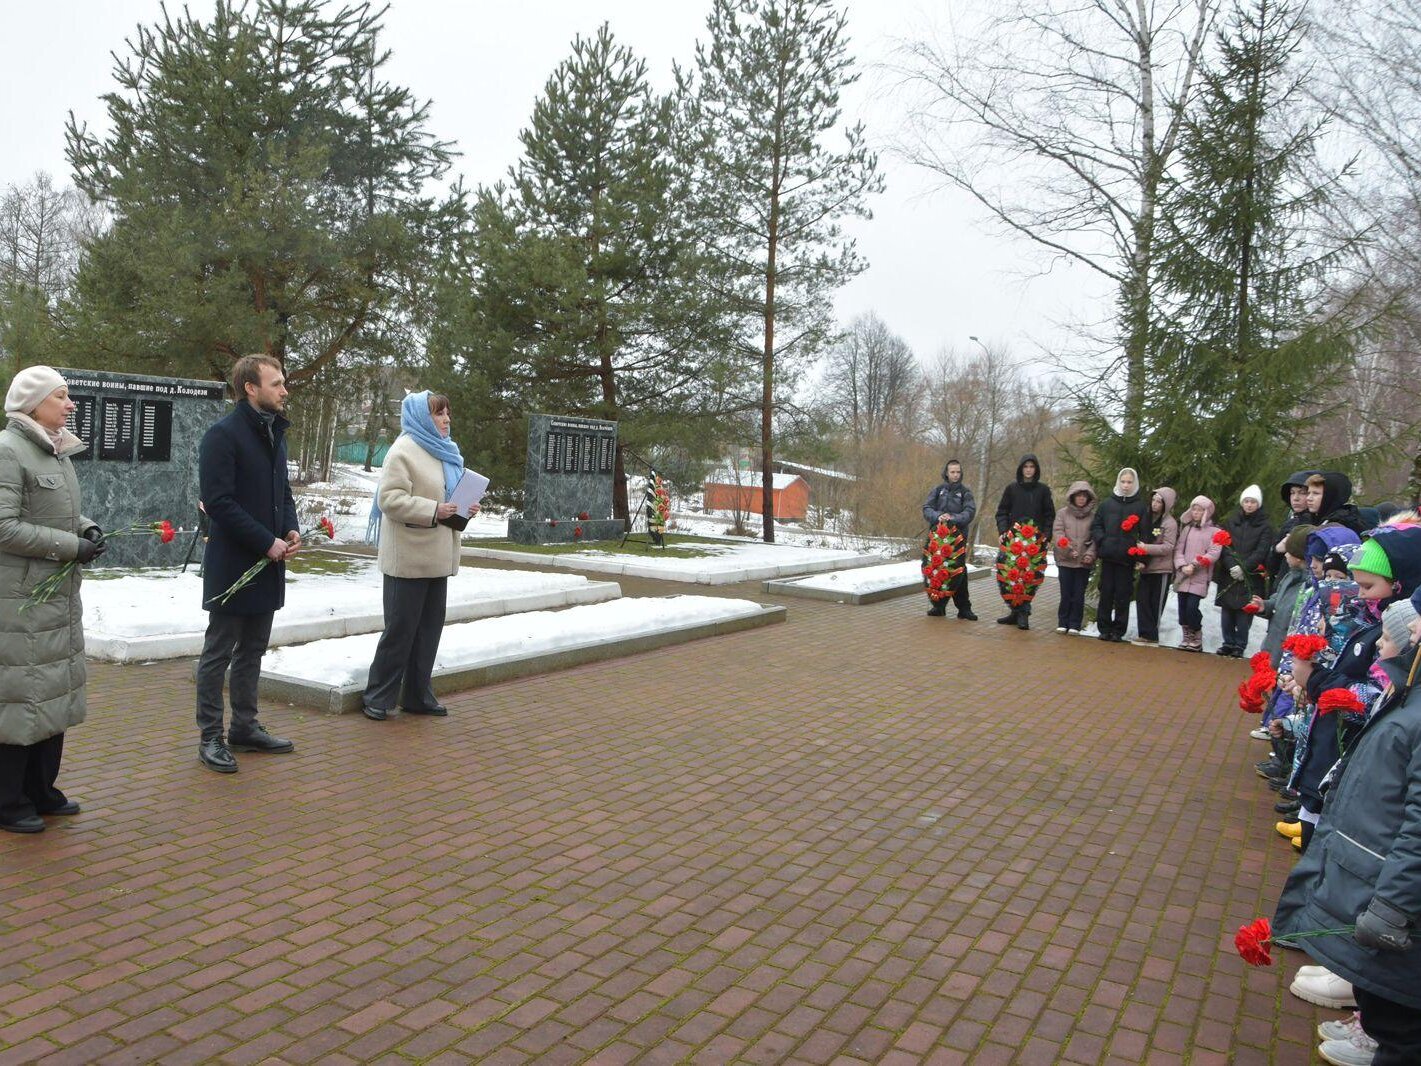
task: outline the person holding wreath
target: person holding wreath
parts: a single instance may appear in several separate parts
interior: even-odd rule
[[[1050,488],[1040,481],[1040,465],[1036,456],[1028,452],[1019,463],[1014,481],[1005,487],[995,515],[1002,551],[998,561],[998,585],[1010,613],[996,621],[1004,625],[1015,624],[1021,630],[1028,630],[1032,600],[1041,580],[1040,568],[1034,568],[1024,580],[1013,579],[1010,575],[1024,570],[1004,571],[1009,544],[1023,548],[1022,554],[1045,562],[1045,539],[1053,528],[1056,511]]]
[[[931,542],[937,528],[945,524],[957,534],[953,542],[959,546],[954,566],[965,565],[966,537],[977,510],[973,492],[963,483],[961,462],[951,458],[943,469],[943,481],[932,492],[923,506],[923,516],[929,527],[929,545],[924,554],[931,557]],[[931,617],[944,616],[949,597],[956,607],[960,620],[976,621],[977,617],[972,611],[965,567],[953,583],[950,592],[928,588],[930,607],[926,613]]]

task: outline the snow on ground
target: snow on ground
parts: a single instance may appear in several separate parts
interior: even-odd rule
[[[82,592],[85,631],[95,636],[134,638],[205,632],[209,615],[202,607],[202,580],[193,567],[185,573],[167,569],[142,569],[110,579],[84,581]],[[382,578],[373,559],[353,559],[346,573],[288,573],[286,603],[276,617],[279,627],[316,620],[382,612]],[[449,610],[478,601],[536,594],[586,586],[588,578],[575,574],[465,568],[449,584]]]
[[[851,594],[866,594],[883,590],[907,587],[921,587],[923,579],[919,561],[882,564],[836,571],[793,580],[794,586]],[[980,572],[985,568],[969,565],[967,569],[969,574]]]
[[[703,624],[760,612],[762,606],[749,600],[693,596],[677,596],[662,598],[631,598],[555,611],[538,611],[445,626],[434,670],[465,668],[512,658],[524,658],[595,643],[609,643],[681,627]],[[363,685],[380,635],[364,634],[272,650],[263,658],[262,671],[338,687]]]

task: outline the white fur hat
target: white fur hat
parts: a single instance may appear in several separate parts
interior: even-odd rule
[[[1240,505],[1246,500],[1252,499],[1261,506],[1263,502],[1262,491],[1258,485],[1254,484],[1247,487],[1240,495]]]
[[[60,374],[49,366],[35,365],[20,371],[11,382],[5,401],[5,410],[7,414],[15,413],[30,414],[55,391],[67,384]]]

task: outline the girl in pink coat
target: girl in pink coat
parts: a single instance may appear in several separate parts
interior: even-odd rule
[[[1186,512],[1181,518],[1174,556],[1174,587],[1177,596],[1179,621],[1184,635],[1178,648],[1191,652],[1203,652],[1201,601],[1208,592],[1214,566],[1224,546],[1214,539],[1220,531],[1213,521],[1216,506],[1207,496],[1196,496]]]

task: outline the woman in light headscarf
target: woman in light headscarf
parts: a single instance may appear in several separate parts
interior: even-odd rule
[[[80,595],[81,570],[76,566],[48,600],[29,604],[34,588],[69,562],[88,563],[103,551],[102,530],[80,512],[80,492],[70,458],[86,445],[64,426],[74,406],[63,378],[49,366],[34,366],[21,371],[11,382],[4,405],[9,422],[0,434],[0,666],[0,829],[17,833],[38,833],[45,829],[44,815],[76,815],[81,808],[56,787],[66,730],[86,718],[86,671]]]
[[[467,524],[454,503],[446,502],[465,472],[461,452],[449,436],[451,420],[449,400],[442,395],[424,391],[407,396],[402,404],[401,433],[386,456],[371,515],[372,539],[379,538],[379,568],[384,576],[383,601],[385,627],[373,658],[363,700],[363,713],[372,720],[384,721],[397,702],[405,713],[446,717],[447,709],[437,702],[431,678],[444,623],[448,578],[458,572],[460,561],[459,531]]]

